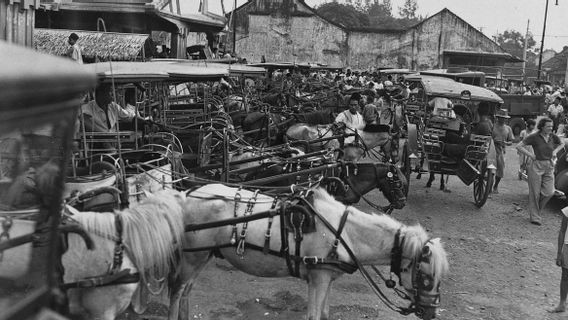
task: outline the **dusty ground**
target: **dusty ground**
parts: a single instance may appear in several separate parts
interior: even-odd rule
[[[438,180],[431,189],[424,188],[427,179],[415,180],[416,174],[412,175],[410,194],[407,205],[403,210],[396,211],[394,217],[406,223],[419,222],[436,237],[441,237],[449,254],[451,273],[442,285],[442,307],[438,319],[568,319],[568,314],[558,315],[549,314],[546,310],[551,309],[558,300],[560,269],[554,265],[556,254],[556,238],[561,219],[559,210],[564,205],[558,200],[552,200],[544,214],[542,226],[530,225],[526,208],[528,200],[528,185],[517,178],[517,154],[511,146],[506,157],[507,165],[506,176],[501,183],[499,194],[492,196],[484,207],[479,210],[473,203],[472,186],[466,187],[455,175],[449,178],[450,193],[440,191]],[[242,273],[222,260],[214,260],[203,273],[192,291],[191,300],[193,307],[190,319],[231,320],[266,319],[301,319],[305,313],[307,288],[304,282],[294,278],[276,279],[259,278]],[[372,293],[360,275],[356,273],[341,278],[334,285],[330,302],[332,319],[417,319],[413,316],[404,317],[388,310]],[[149,313],[140,317],[154,319],[165,315],[165,307],[158,303],[153,303]],[[364,211],[373,211],[366,205],[361,203],[360,208]],[[121,319],[135,319],[134,315],[128,314]],[[378,199],[377,192],[372,192],[372,199]]]

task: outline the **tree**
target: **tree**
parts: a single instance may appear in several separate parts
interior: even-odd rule
[[[369,18],[367,14],[358,10],[352,5],[346,4],[342,4],[335,2],[332,2],[323,4],[316,9],[317,13],[321,16],[331,21],[342,25],[348,28],[364,27],[369,25]]]
[[[327,19],[336,23],[343,25],[348,28],[366,27],[386,29],[405,29],[421,21],[423,17],[416,17],[416,12],[417,8],[416,0],[409,0],[409,11],[408,16],[412,16],[413,18],[404,17],[399,19],[394,17],[392,13],[392,5],[391,0],[351,0],[345,4],[340,4],[337,2],[324,3],[316,9],[317,13]]]
[[[507,30],[496,37],[496,41],[504,50],[513,55],[518,57],[522,57],[523,55],[525,37],[519,32],[514,30]],[[531,50],[536,44],[536,42],[530,34],[527,40],[527,51]]]
[[[416,18],[416,12],[418,8],[418,6],[416,0],[405,0],[403,7],[399,7],[399,14],[402,18],[406,19],[411,20]]]

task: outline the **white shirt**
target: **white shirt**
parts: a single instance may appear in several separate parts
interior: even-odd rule
[[[433,111],[432,114],[435,115],[440,115],[440,111],[439,113],[440,108],[448,108],[452,109],[453,107],[453,103],[449,99],[441,97],[438,97],[434,98],[428,103],[430,107],[433,107]],[[455,112],[451,109],[450,118],[456,118]]]
[[[356,114],[352,114],[349,110],[346,110],[342,112],[336,117],[335,122],[340,122],[344,123],[347,127],[352,129],[363,130],[365,126],[365,123],[361,114],[358,111]]]
[[[88,103],[81,106],[81,111],[85,120],[85,124],[87,131],[106,132],[115,132],[117,129],[118,119],[133,119],[136,115],[135,107],[130,105],[125,108],[123,108],[116,103],[111,102],[108,107],[108,121],[110,124],[110,129],[107,123],[107,116],[104,110],[98,106],[95,100],[93,100]]]
[[[71,58],[77,62],[78,63],[83,64],[81,49],[77,43],[75,43],[72,47],[70,51],[71,51]]]
[[[564,110],[561,104],[555,105],[553,104],[549,106],[547,110],[551,115],[552,117],[556,117],[561,113],[564,111]]]

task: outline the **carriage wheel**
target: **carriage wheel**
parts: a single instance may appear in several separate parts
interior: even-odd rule
[[[495,172],[493,170],[487,169],[487,163],[485,160],[482,164],[480,172],[481,172],[477,179],[475,180],[473,185],[474,197],[475,204],[479,209],[485,204],[490,193],[493,185]]]
[[[400,160],[401,170],[403,173],[405,177],[407,182],[405,190],[405,195],[408,195],[409,188],[410,182],[410,175],[412,170],[409,155],[409,151],[408,142],[405,142],[403,146],[402,154]]]

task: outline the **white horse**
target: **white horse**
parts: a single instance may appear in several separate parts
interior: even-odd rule
[[[369,131],[361,130],[356,132],[357,136],[347,136],[344,140],[344,153],[343,160],[354,161],[359,160],[364,157],[366,152],[369,152],[377,147],[390,148],[390,144],[391,138],[386,126],[374,125],[369,125]],[[303,123],[298,123],[289,127],[286,132],[287,139],[293,140],[299,140],[312,141],[311,146],[315,149],[336,149],[340,148],[340,142],[336,139],[327,140],[337,133],[333,130],[338,124],[314,125]],[[353,129],[348,128],[344,131],[347,133],[356,133]],[[321,139],[326,139],[326,140],[317,142],[312,142]]]
[[[144,312],[150,288],[158,283],[167,284],[168,276],[177,269],[184,230],[183,213],[185,194],[177,191],[165,190],[150,195],[140,203],[126,210],[106,213],[73,211],[69,218],[77,222],[88,231],[95,243],[95,250],[88,251],[82,238],[74,234],[68,234],[68,248],[62,257],[65,284],[72,284],[89,278],[102,276],[107,279],[117,272],[130,269],[129,274],[139,273],[139,280],[132,283],[125,283],[87,288],[77,288],[72,286],[68,289],[69,307],[71,315],[80,315],[85,319],[112,320],[126,309],[132,301],[133,310],[139,313]],[[119,237],[116,222],[119,217],[122,225],[122,239],[124,246],[121,263],[117,264],[114,258]]]
[[[289,243],[283,245],[281,235],[281,221],[282,215],[271,220],[265,218],[247,222],[245,239],[240,236],[245,228],[243,223],[224,225],[185,233],[183,270],[172,286],[169,320],[189,319],[189,293],[196,278],[213,256],[213,252],[219,253],[237,268],[252,275],[268,277],[284,277],[294,273],[308,282],[308,318],[312,320],[329,319],[329,308],[328,299],[332,281],[344,273],[340,267],[355,267],[350,272],[365,265],[392,265],[397,271],[400,281],[415,307],[412,311],[427,319],[434,317],[439,303],[439,287],[441,279],[448,269],[446,254],[438,238],[431,240],[421,226],[406,226],[386,215],[373,215],[364,213],[353,207],[342,205],[321,188],[313,193],[313,206],[315,213],[315,232],[303,234],[300,251],[295,253],[296,245],[293,234],[285,240]],[[274,206],[274,198],[218,184],[204,186],[188,194],[186,204],[190,209],[185,217],[186,224],[193,226],[252,214],[268,210]],[[399,251],[398,259],[391,261],[393,247]],[[288,252],[293,258],[286,262],[285,248],[290,248]],[[265,236],[267,232],[271,234],[267,244]],[[249,207],[248,203],[254,203],[254,207]],[[335,250],[333,243],[339,243]],[[281,201],[276,207],[283,206]]]

